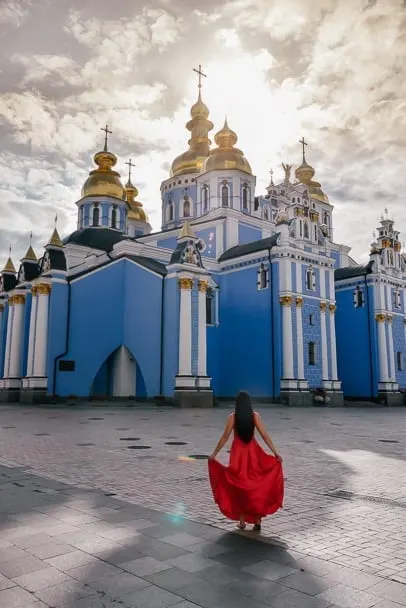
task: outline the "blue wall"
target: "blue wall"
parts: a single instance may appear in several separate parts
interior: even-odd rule
[[[393,315],[392,329],[393,335],[394,350],[395,358],[395,362],[396,378],[401,388],[406,388],[406,352],[405,333],[405,329],[403,319],[400,315]],[[397,352],[403,352],[403,371],[397,369]]]
[[[56,357],[63,354],[66,348],[66,338],[68,310],[69,287],[68,283],[53,283],[52,288],[49,305],[48,332],[48,356],[47,360],[48,394],[57,394],[54,384],[54,363]]]
[[[239,244],[243,244],[251,242],[258,240],[262,238],[262,231],[259,229],[239,222],[238,226],[238,230]]]
[[[303,314],[303,337],[304,359],[304,369],[305,377],[308,382],[310,388],[314,388],[321,387],[322,383],[322,362],[321,339],[320,301],[304,297],[302,316]],[[315,342],[315,365],[309,365],[309,342]],[[308,321],[311,313],[313,316],[313,326]]]
[[[258,265],[249,267],[245,267],[236,272],[225,274],[220,278],[221,296],[220,300],[219,351],[219,376],[214,378],[217,396],[226,397],[233,397],[241,390],[246,390],[253,396],[271,396],[273,388],[272,383],[272,364],[271,351],[272,331],[271,324],[270,303],[271,289],[257,290],[257,277]]]
[[[92,389],[92,383],[101,368],[113,352],[122,345],[126,346],[138,363],[137,380],[144,393],[138,397],[153,397],[159,393],[160,367],[160,329],[161,277],[153,274],[127,260],[121,260],[71,283],[71,320],[68,352],[62,358],[76,361],[75,372],[57,372],[57,394],[66,395],[88,396]],[[56,304],[54,290],[51,299],[51,317]],[[51,341],[52,345],[58,341],[55,335]],[[58,323],[54,323],[51,328],[58,327]],[[150,294],[147,299],[145,293]]]
[[[2,317],[2,321],[0,329],[0,377],[4,377],[5,352],[6,347],[7,331],[7,327],[9,312],[9,307],[8,302],[4,302],[4,308]]]
[[[374,339],[373,334],[375,330],[368,312],[368,299],[369,301],[370,312],[372,316],[373,307],[371,287],[365,290],[365,283],[361,282],[358,284],[364,289],[364,306],[358,308],[354,307],[353,294],[356,284],[349,288],[340,290],[336,283],[336,300],[337,304],[336,319],[336,335],[338,375],[342,383],[342,388],[345,396],[357,398],[374,396],[377,388],[375,375],[376,371],[375,363],[371,366],[371,356],[375,349],[372,343]]]

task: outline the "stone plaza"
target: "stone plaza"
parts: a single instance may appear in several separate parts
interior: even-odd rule
[[[264,521],[261,534],[237,531],[234,523],[226,520],[214,506],[207,476],[207,455],[211,453],[222,431],[229,408],[183,410],[151,406],[122,407],[90,405],[64,408],[9,406],[0,407],[0,608],[52,607],[57,608],[267,608],[399,608],[406,605],[406,488],[405,439],[406,411],[402,408],[358,407],[336,408],[307,408],[257,407],[284,459],[285,485],[285,508]],[[226,448],[219,459],[227,461]]]

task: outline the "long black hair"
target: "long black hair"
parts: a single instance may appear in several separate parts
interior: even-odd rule
[[[253,439],[255,427],[253,410],[250,396],[246,391],[241,391],[236,398],[235,411],[235,430],[239,438],[245,443],[248,443]]]

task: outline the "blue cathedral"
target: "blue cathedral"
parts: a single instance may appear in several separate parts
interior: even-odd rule
[[[366,264],[360,266],[350,257],[350,247],[333,241],[333,207],[305,156],[305,141],[301,161],[292,175],[292,165],[283,163],[284,179],[280,184],[271,180],[264,193],[256,193],[256,178],[227,121],[216,134],[211,147],[209,109],[202,100],[200,81],[199,94],[186,127],[190,133],[187,150],[173,161],[169,177],[161,184],[162,230],[154,233],[132,180],[130,160],[128,182],[124,186],[116,169],[117,157],[109,149],[106,130],[104,149],[94,154],[95,167],[90,172],[77,203],[77,229],[61,241],[56,227],[39,258],[30,245],[17,270],[10,256],[0,275],[0,402],[43,403],[76,399],[154,401],[186,407],[212,407],[216,400],[232,398],[243,389],[259,400],[300,406],[319,401],[341,406],[345,399],[372,400],[391,405],[401,403],[406,385],[405,354],[406,349],[405,264],[398,233],[387,212],[382,217]]]

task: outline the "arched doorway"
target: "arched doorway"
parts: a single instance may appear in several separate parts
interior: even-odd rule
[[[135,359],[129,350],[124,346],[119,346],[104,362],[99,369],[93,381],[91,389],[91,396],[95,398],[109,397],[127,399],[135,399],[137,395],[137,385],[140,389],[144,384],[141,373]],[[145,395],[138,395],[142,397]]]

